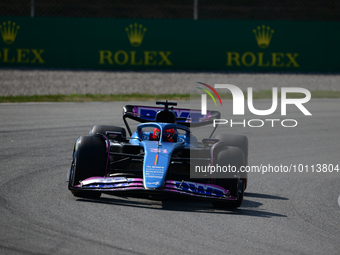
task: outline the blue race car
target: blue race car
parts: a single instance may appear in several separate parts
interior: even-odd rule
[[[208,111],[206,115],[201,115],[199,110],[173,108],[177,103],[165,101],[167,102],[156,102],[157,105],[164,105],[164,107],[157,107],[126,105],[123,109],[123,119],[130,137],[126,137],[126,130],[121,127],[101,125],[94,126],[90,131],[89,136],[82,136],[77,139],[74,147],[72,164],[68,174],[68,188],[75,197],[99,198],[102,193],[131,195],[135,194],[151,196],[183,195],[212,201],[213,206],[220,208],[235,208],[240,206],[243,200],[243,195],[247,185],[247,174],[239,170],[248,164],[248,138],[240,135],[217,135],[211,138],[217,126],[213,131],[209,138],[203,138],[201,142],[191,133],[190,128],[205,125],[212,124],[213,120],[220,118],[220,113],[216,111]],[[141,122],[133,134],[126,120],[128,118]]]

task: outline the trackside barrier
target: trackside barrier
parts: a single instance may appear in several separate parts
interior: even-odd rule
[[[71,68],[122,70],[182,70],[255,71],[274,72],[278,71],[295,72],[340,72],[338,61],[340,57],[340,22],[267,21],[205,20],[163,20],[141,19],[104,19],[82,18],[52,18],[8,17],[0,16],[1,37],[0,42],[0,66],[5,67]]]

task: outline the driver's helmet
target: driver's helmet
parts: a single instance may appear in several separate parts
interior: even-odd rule
[[[175,142],[174,138],[175,132],[176,131],[172,128],[170,129],[168,129],[164,131],[163,136],[163,140],[166,141],[171,142]],[[153,132],[152,139],[155,140],[159,140],[160,136],[160,130],[157,128],[155,128]]]

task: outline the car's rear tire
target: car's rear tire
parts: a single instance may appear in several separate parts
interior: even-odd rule
[[[233,172],[229,173],[216,173],[214,176],[214,184],[224,188],[224,189],[229,190],[231,195],[237,198],[237,200],[233,200],[213,201],[212,203],[214,207],[219,208],[231,208],[229,209],[240,207],[243,201],[244,192],[245,188],[245,184],[244,179],[240,179],[240,174],[237,172]],[[219,166],[221,167],[230,165],[230,170],[233,166],[236,171],[240,169],[241,166],[245,166],[245,159],[243,151],[240,148],[231,146],[222,146],[222,145],[214,149],[213,161],[215,166]]]
[[[107,156],[106,145],[104,140],[98,136],[83,136],[78,138],[76,142],[71,170],[69,178],[69,188],[74,196],[79,197],[93,198],[100,197],[101,193],[93,191],[84,191],[72,190],[72,187],[78,185],[81,181],[90,177],[97,176],[105,176],[106,167],[107,161]]]
[[[218,134],[213,137],[219,139],[220,142],[224,142],[227,146],[232,146],[240,148],[243,151],[245,160],[245,166],[249,165],[248,164],[248,139],[246,136],[240,135],[222,134]],[[244,181],[245,189],[247,188],[248,181],[248,177],[247,173],[241,173],[241,179],[245,180]]]
[[[126,134],[126,130],[124,128],[115,126],[103,125],[96,125],[92,127],[89,134],[92,136],[97,134],[101,134],[106,136],[106,132],[109,131],[114,132],[118,132],[122,133],[123,140],[125,140]]]

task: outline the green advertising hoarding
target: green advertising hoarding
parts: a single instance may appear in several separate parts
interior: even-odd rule
[[[254,71],[273,72],[277,71],[296,72],[340,72],[340,66],[338,62],[340,58],[340,23],[334,22],[268,21],[205,20],[120,19],[56,18],[0,17],[0,27],[2,39],[0,43],[0,65],[4,67],[66,68],[124,70],[192,70],[241,71]]]

